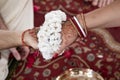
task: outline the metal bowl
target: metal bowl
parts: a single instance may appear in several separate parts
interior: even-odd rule
[[[76,68],[72,68],[68,70],[67,70],[56,78],[56,80],[104,80],[101,75],[91,69],[86,69]]]

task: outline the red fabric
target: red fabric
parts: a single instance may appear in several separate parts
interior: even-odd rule
[[[89,31],[88,34],[87,38],[77,40],[74,44],[73,47],[74,52],[71,57],[67,58],[63,56],[61,56],[57,57],[49,61],[45,61],[40,54],[35,58],[33,56],[34,60],[32,60],[32,62],[34,61],[36,62],[32,63],[34,65],[28,65],[31,67],[27,67],[30,60],[28,62],[24,61],[25,62],[20,62],[13,75],[11,79],[14,80],[55,80],[56,77],[60,74],[67,69],[74,67],[86,68],[90,68],[97,72],[98,72],[103,76],[105,80],[120,80],[120,51],[115,49],[110,48],[108,45],[109,44],[105,42],[103,35],[97,33],[93,31]],[[49,11],[57,9],[60,9],[66,12],[69,18],[69,16],[71,16],[75,15],[81,12],[87,12],[92,10],[95,9],[95,8],[91,6],[87,3],[85,3],[81,0],[34,0],[34,2],[37,7],[38,11],[35,10],[35,26],[39,26],[43,23],[44,19],[44,14]],[[115,29],[111,28],[113,29],[109,29],[106,31],[106,35],[108,30],[110,33],[109,35],[111,36],[112,34],[113,38],[117,41],[110,40],[116,43],[116,41],[118,42],[119,43],[115,44],[119,46],[120,39],[118,34],[120,30],[120,28],[113,28]],[[34,55],[32,54],[28,55],[31,57]],[[65,55],[68,57],[69,54]]]

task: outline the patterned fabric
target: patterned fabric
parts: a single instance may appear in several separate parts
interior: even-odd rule
[[[70,68],[80,67],[81,68],[90,68],[99,73],[103,76],[105,80],[120,80],[120,39],[117,37],[120,37],[120,35],[115,35],[115,33],[119,32],[120,29],[119,28],[116,28],[112,29],[95,29],[88,31],[88,35],[87,38],[81,38],[75,41],[72,47],[74,51],[74,52],[70,58],[65,58],[64,56],[60,56],[49,61],[45,61],[40,54],[36,57],[34,57],[34,54],[30,54],[28,58],[32,57],[34,58],[34,62],[32,66],[30,67],[27,66],[31,63],[28,59],[26,61],[20,62],[14,62],[16,65],[16,63],[19,65],[14,69],[10,68],[10,72],[13,72],[12,76],[7,79],[12,80],[53,80],[64,71]],[[94,9],[93,7],[86,3],[85,3],[81,0],[34,0],[36,6],[38,6],[39,11],[35,11],[35,25],[37,26],[41,25],[44,20],[43,16],[44,16],[45,13],[51,10],[58,9],[60,9],[64,11],[69,15],[67,16],[72,16],[81,12],[82,12],[82,9],[85,12],[87,12]]]

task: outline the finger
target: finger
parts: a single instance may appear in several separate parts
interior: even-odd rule
[[[31,36],[37,38],[37,36],[34,32],[32,35],[31,33]]]
[[[34,40],[38,42],[38,39],[36,34],[30,34],[34,39]]]
[[[29,31],[30,33],[34,33],[37,34],[40,29],[40,27],[36,27],[34,28]]]
[[[31,30],[29,30],[29,31],[25,33],[24,40],[27,42],[25,43],[35,49],[38,49],[37,42],[37,36],[34,31],[33,29]]]
[[[29,44],[32,48],[37,49],[38,49],[38,41],[36,37],[31,36],[31,39],[29,39]]]
[[[38,47],[37,43],[38,45],[37,41],[31,44],[31,46],[32,48],[37,49],[38,49]]]
[[[29,33],[32,37],[37,38],[37,33],[38,31],[34,29],[35,30],[30,30]]]
[[[100,0],[93,0],[92,4],[93,6],[97,6],[99,1]]]
[[[21,53],[22,55],[21,54],[22,60],[25,60],[29,54],[30,50],[29,47],[25,46],[23,46],[20,48],[24,51]]]
[[[114,2],[116,0],[110,0],[111,2],[110,3]]]
[[[114,1],[115,0],[107,0],[107,5],[108,5]]]
[[[19,53],[16,49],[17,48],[11,48],[10,50],[12,54],[15,58],[17,60],[21,60],[21,57]]]
[[[104,0],[99,0],[98,5],[98,7],[102,7]]]
[[[106,6],[107,5],[107,1],[109,0],[103,0],[103,2],[101,6],[102,7]]]
[[[34,39],[31,39],[37,41],[38,37],[37,39],[37,33],[36,35],[35,29],[31,29],[29,32],[30,36]]]

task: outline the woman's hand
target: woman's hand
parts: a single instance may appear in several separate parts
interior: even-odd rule
[[[63,24],[61,35],[62,33],[62,41],[60,49],[58,52],[59,53],[60,53],[66,49],[77,39],[78,35],[77,31],[75,29],[71,23],[72,22],[68,21]]]
[[[24,33],[23,38],[23,42],[27,45],[35,49],[38,49],[38,45],[37,47],[38,42],[37,37],[37,33],[39,29],[40,28],[35,28],[33,29],[28,30]]]

